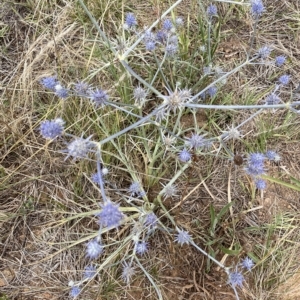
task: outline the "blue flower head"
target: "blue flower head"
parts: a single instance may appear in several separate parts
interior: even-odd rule
[[[158,222],[158,219],[156,215],[154,215],[156,214],[152,212],[148,214],[147,214],[145,219],[144,222],[144,226],[149,227],[149,229],[152,229],[156,227]]]
[[[67,98],[69,94],[68,90],[65,88],[59,83],[55,86],[55,93],[58,97],[63,98]]]
[[[168,44],[165,49],[166,55],[168,57],[173,57],[177,54],[178,50],[178,46],[175,44]]]
[[[148,243],[144,241],[137,243],[136,246],[136,253],[140,255],[141,255],[145,254],[148,250]]]
[[[109,98],[106,92],[102,90],[97,88],[96,90],[92,91],[90,91],[90,98],[93,103],[98,107],[99,106],[104,106]]]
[[[133,196],[142,197],[146,194],[145,193],[142,188],[138,182],[134,182],[130,185],[129,190],[130,194],[133,198]]]
[[[108,203],[102,204],[101,203],[102,211],[96,215],[100,218],[98,222],[100,226],[111,228],[115,228],[119,226],[124,217],[123,213],[119,210],[119,205],[114,203],[110,201],[106,202]]]
[[[289,83],[290,77],[290,76],[285,74],[285,75],[280,76],[279,80],[280,84],[285,85],[287,85]]]
[[[216,86],[212,86],[206,91],[206,95],[208,95],[212,98],[216,95],[217,91],[218,90]]]
[[[62,119],[58,118],[57,119],[51,120],[46,120],[41,123],[40,128],[40,133],[44,138],[49,139],[54,139],[60,136],[62,133],[64,129],[64,122]]]
[[[84,272],[84,279],[90,279],[94,277],[96,275],[96,271],[97,271],[96,267],[91,265],[89,265],[85,267]]]
[[[179,154],[179,159],[180,161],[186,163],[184,162],[188,162],[191,158],[192,156],[191,154],[187,149],[184,149],[180,151]]]
[[[103,253],[104,249],[102,245],[95,239],[89,241],[87,245],[86,252],[86,256],[91,259],[95,259],[97,258]]]
[[[266,181],[262,179],[257,179],[256,181],[255,179],[255,184],[257,189],[260,190],[264,190],[266,187]]]
[[[257,18],[265,11],[265,8],[261,0],[251,0],[251,12],[254,17]]]
[[[166,43],[167,39],[167,33],[165,31],[161,30],[159,30],[156,34],[156,40],[161,43],[163,44]]]
[[[229,274],[229,282],[233,287],[238,286],[242,287],[244,279],[244,276],[239,272],[236,271]]]
[[[151,52],[155,50],[156,46],[155,42],[153,41],[147,41],[145,44],[146,50]]]
[[[284,56],[277,56],[275,59],[275,65],[279,67],[283,65],[285,63],[286,59]]]
[[[58,83],[57,78],[53,76],[49,76],[51,77],[46,77],[41,80],[40,83],[46,88],[53,90],[55,90],[55,87]]]
[[[242,261],[241,265],[246,269],[248,270],[246,271],[250,271],[254,265],[254,262],[248,257],[247,257]]]
[[[164,30],[168,32],[173,28],[173,25],[170,19],[165,19],[162,24],[163,31]]]
[[[216,5],[210,4],[207,9],[207,16],[210,18],[214,17],[212,16],[217,16],[217,9]]]
[[[81,81],[75,84],[75,91],[78,95],[83,96],[87,96],[89,91],[90,87],[87,83]]]
[[[266,158],[272,161],[275,161],[276,159],[277,157],[277,160],[279,156],[275,151],[269,150],[265,153]]]
[[[76,297],[80,294],[81,290],[78,286],[73,286],[70,291],[70,297],[74,298]]]
[[[276,93],[271,93],[271,94],[267,96],[265,101],[267,105],[275,105],[280,103],[281,101],[280,97],[275,94]]]
[[[176,242],[178,242],[181,246],[186,243],[187,244],[189,244],[192,240],[192,239],[189,233],[187,232],[189,231],[185,231],[183,230],[177,229],[178,233],[176,236],[175,241]]]
[[[271,48],[267,46],[265,46],[261,47],[258,51],[258,55],[261,59],[265,59],[269,56],[272,51],[272,49]]]
[[[86,139],[85,139],[81,137],[77,138],[70,143],[68,144],[66,152],[68,152],[66,159],[71,156],[75,159],[82,158],[86,158],[88,153],[92,150],[91,149],[94,145],[94,143],[90,141],[90,140],[92,136],[91,136]]]
[[[191,148],[198,149],[207,145],[207,142],[203,135],[200,135],[193,133],[189,139],[188,139],[187,143]]]
[[[127,28],[131,28],[137,25],[137,23],[136,18],[133,13],[127,13],[126,16],[125,21],[125,25]]]

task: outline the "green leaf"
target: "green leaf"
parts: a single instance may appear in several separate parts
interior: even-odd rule
[[[284,186],[292,189],[298,191],[300,191],[300,187],[299,182],[300,181],[296,180],[297,181],[296,185],[291,184],[283,181],[279,179],[275,178],[265,175],[263,175],[262,178],[265,179],[266,179],[272,182],[280,184]]]

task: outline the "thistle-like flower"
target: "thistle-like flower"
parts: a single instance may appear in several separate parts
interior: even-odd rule
[[[175,91],[173,92],[167,89],[169,94],[168,96],[162,96],[163,99],[165,104],[166,104],[166,109],[169,111],[173,111],[175,114],[178,108],[179,111],[180,110],[184,107],[184,103],[188,101],[191,95],[190,90],[185,90],[187,89],[180,90],[180,89],[176,87]]]
[[[285,74],[285,75],[280,76],[279,81],[279,83],[283,85],[287,85],[289,83],[290,77],[290,76]]]
[[[172,30],[173,26],[172,21],[169,19],[165,19],[162,24],[162,27],[164,31],[168,32]]]
[[[181,230],[177,228],[177,230],[178,234],[176,235],[175,242],[179,243],[181,246],[186,243],[187,244],[189,244],[192,240],[192,239],[189,233],[188,232],[188,231]]]
[[[142,197],[146,194],[145,193],[142,188],[141,185],[137,182],[133,182],[130,186],[129,188],[130,196],[134,197],[134,196],[138,197]]]
[[[270,160],[273,161],[279,161],[280,159],[280,157],[275,151],[269,150],[265,153],[265,157]]]
[[[135,17],[133,13],[127,13],[126,16],[125,20],[124,29],[129,29],[137,25],[136,17]]]
[[[95,259],[97,258],[103,253],[104,249],[102,245],[95,239],[89,241],[87,245],[86,252],[86,256],[91,259]]]
[[[122,274],[121,276],[123,280],[126,284],[129,284],[132,276],[133,276],[135,272],[135,268],[126,262],[124,262],[123,265]]]
[[[260,179],[256,179],[255,182],[256,188],[259,190],[264,190],[266,187],[266,181],[262,179],[258,178]]]
[[[180,151],[179,154],[179,159],[180,161],[185,163],[189,161],[190,160],[192,156],[191,153],[186,149],[184,149]]]
[[[41,123],[40,128],[40,133],[44,138],[49,139],[54,139],[60,136],[62,133],[64,129],[64,121],[60,118],[56,118],[58,119],[50,120],[46,120]]]
[[[276,93],[272,93],[266,97],[265,102],[268,105],[275,105],[280,103],[281,101],[280,97],[275,94]]]
[[[254,18],[258,18],[265,10],[265,8],[261,0],[251,0],[251,12]]]
[[[98,107],[99,106],[104,106],[109,98],[106,92],[102,90],[97,88],[96,90],[92,91],[90,91],[90,98],[93,103]]]
[[[277,56],[275,59],[275,64],[277,67],[281,67],[285,62],[286,61],[286,57],[282,56]]]
[[[166,56],[169,57],[173,57],[177,54],[178,50],[178,46],[176,44],[170,43],[165,47]]]
[[[258,54],[259,58],[264,59],[266,59],[270,54],[272,50],[271,48],[267,46],[265,46],[261,47],[258,51]]]
[[[115,204],[110,201],[109,201],[104,204],[100,204],[102,208],[102,211],[95,216],[98,216],[99,218],[98,222],[100,226],[105,227],[111,228],[115,228],[119,226],[124,217],[124,215],[119,209],[119,205]]]
[[[217,9],[216,5],[210,4],[207,9],[207,16],[210,18],[214,17],[212,16],[217,16]]]
[[[138,86],[134,89],[133,94],[133,95],[135,102],[135,104],[139,106],[142,105],[145,100],[147,96],[147,93],[145,89],[140,86]]]
[[[84,279],[89,279],[93,278],[96,274],[96,270],[97,271],[96,267],[92,265],[89,265],[85,267],[84,272]]]
[[[241,264],[243,267],[249,271],[251,270],[254,265],[254,262],[248,257],[246,257],[242,262]]]
[[[70,291],[70,297],[74,298],[76,297],[80,294],[81,290],[78,286],[73,286]]]
[[[55,93],[58,97],[63,98],[67,98],[69,94],[67,89],[63,87],[59,82],[58,84],[56,84],[54,89],[55,91]]]
[[[236,271],[229,274],[229,283],[234,287],[238,286],[242,287],[244,279],[244,277],[240,272]]]
[[[187,146],[196,150],[203,147],[207,146],[208,142],[207,141],[204,137],[203,135],[200,135],[193,133],[189,139],[188,137],[187,143],[186,141]]]
[[[87,96],[89,92],[90,88],[90,86],[86,83],[81,81],[75,84],[75,92],[80,96]]]
[[[184,23],[184,21],[182,17],[178,17],[175,19],[175,23],[176,27],[180,28],[183,27]]]
[[[148,242],[143,241],[136,244],[136,253],[140,255],[141,255],[145,254],[148,250]]]
[[[51,77],[46,77],[42,79],[41,79],[40,83],[46,88],[53,90],[55,90],[55,87],[58,83],[57,78],[54,76],[49,76]]]
[[[66,152],[68,152],[68,154],[65,160],[69,157],[71,156],[75,159],[86,158],[88,153],[92,150],[91,149],[94,145],[94,143],[90,141],[92,134],[91,136],[86,139],[85,139],[82,137],[77,138],[70,143],[68,144]]]
[[[164,187],[164,191],[163,195],[165,199],[168,198],[172,198],[178,196],[177,194],[178,190],[176,186],[173,184],[169,184],[165,186]]]
[[[157,226],[158,220],[157,215],[156,217],[155,213],[151,212],[152,213],[147,214],[145,218],[144,223],[143,225],[147,227],[151,230],[155,228]]]

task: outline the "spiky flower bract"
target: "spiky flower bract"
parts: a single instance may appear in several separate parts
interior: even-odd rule
[[[168,44],[165,49],[166,55],[168,57],[172,57],[176,55],[178,51],[178,46],[176,44],[170,43],[172,44]]]
[[[275,59],[275,64],[277,67],[281,67],[285,62],[286,61],[286,57],[285,57],[281,55],[279,57],[278,55]]]
[[[290,77],[290,76],[285,74],[285,75],[280,76],[279,80],[280,84],[285,85],[287,85],[289,83]]]
[[[197,150],[198,149],[202,147],[205,147],[208,143],[206,139],[205,139],[203,135],[198,135],[200,134],[193,133],[190,138],[189,137],[186,143],[189,147]]]
[[[119,226],[124,217],[124,215],[119,209],[119,205],[114,203],[110,201],[109,201],[104,204],[101,204],[102,210],[101,212],[97,214],[99,218],[98,222],[100,226],[111,228],[114,228]]]
[[[180,161],[186,163],[184,162],[188,162],[191,158],[192,156],[191,154],[187,149],[184,149],[180,151],[179,154],[179,159]]]
[[[234,287],[238,286],[242,287],[244,279],[244,277],[240,272],[236,271],[229,274],[229,283]]]
[[[184,21],[182,17],[177,17],[175,20],[175,24],[177,28],[178,26],[178,28],[183,27],[184,23]]]
[[[169,184],[165,186],[164,187],[164,191],[163,195],[165,199],[168,198],[172,198],[178,196],[177,194],[178,190],[176,186],[173,184]]]
[[[210,18],[214,17],[212,16],[217,16],[217,9],[216,5],[212,4],[211,3],[208,7],[206,13],[207,11],[207,16]]]
[[[56,118],[58,119],[50,120],[46,120],[41,123],[40,128],[40,133],[44,138],[49,139],[54,139],[60,136],[62,133],[64,129],[64,121],[60,118]]]
[[[77,138],[70,143],[68,144],[66,152],[68,153],[67,157],[64,159],[66,159],[71,156],[75,159],[86,158],[88,153],[90,152],[92,147],[94,146],[94,143],[90,141],[90,140],[92,136],[91,136],[86,139],[85,139],[81,137]]]
[[[259,58],[264,59],[266,59],[270,54],[272,50],[271,48],[267,46],[265,46],[261,47],[258,51],[258,54]]]
[[[177,229],[177,233],[178,232],[176,235],[175,242],[179,243],[181,246],[186,243],[187,244],[189,244],[192,240],[192,239],[189,233],[188,232],[188,231]]]
[[[254,18],[258,18],[265,10],[264,6],[261,0],[251,0],[251,12],[254,17]]]
[[[173,92],[168,89],[167,88],[169,95],[167,96],[162,96],[165,105],[168,112],[173,111],[175,114],[177,110],[181,110],[184,106],[185,102],[187,102],[191,96],[190,90],[186,90],[186,89],[181,90],[177,87],[176,87],[174,92]]]
[[[260,190],[264,190],[266,187],[266,181],[262,179],[257,179],[256,181],[255,179],[255,184],[257,189]]]
[[[164,29],[166,32],[171,31],[171,30],[173,27],[172,21],[169,19],[165,19],[162,24],[163,31]]]
[[[40,83],[46,88],[53,90],[55,90],[55,87],[58,83],[57,78],[54,76],[49,76],[51,77],[46,77],[41,79]]]
[[[156,217],[155,213],[151,212],[152,213],[147,214],[144,221],[144,226],[149,227],[149,229],[153,229],[157,226],[158,220],[157,215]]]
[[[210,87],[206,92],[206,95],[210,96],[212,98],[216,95],[218,90],[216,86],[214,86]]]
[[[85,267],[84,272],[84,279],[89,279],[93,278],[96,274],[96,270],[97,271],[96,267],[92,265],[89,265]]]
[[[130,264],[129,264],[126,262],[124,262],[123,265],[122,274],[121,276],[123,280],[126,284],[129,284],[132,276],[133,276],[135,272],[135,268]]]
[[[142,197],[146,194],[145,193],[142,188],[140,184],[138,182],[134,182],[130,185],[129,190],[131,196]]]
[[[58,83],[59,84],[55,85],[55,89],[54,87],[55,93],[56,95],[61,98],[67,98],[69,94],[67,89],[62,86],[62,85]]]
[[[137,23],[135,15],[132,13],[127,13],[125,19],[125,29],[128,29],[133,27],[137,25]]]
[[[97,258],[103,253],[104,249],[102,245],[95,239],[94,239],[90,241],[89,241],[86,247],[86,256],[91,259],[95,259]]]
[[[280,97],[275,94],[276,93],[271,93],[271,94],[267,96],[265,101],[267,105],[275,105],[280,103],[281,101]]]
[[[136,253],[140,255],[141,255],[145,254],[148,250],[148,243],[144,241],[137,243],[136,246]]]
[[[96,105],[96,107],[100,106],[104,106],[109,98],[106,92],[101,89],[97,89],[93,91],[90,91],[90,98],[92,102]]]
[[[254,264],[253,260],[248,257],[247,257],[242,261],[241,265],[246,269],[249,271],[251,270],[254,265]]]
[[[87,83],[81,81],[75,84],[75,92],[80,96],[87,96],[89,91],[90,87]]]
[[[275,151],[269,150],[265,153],[265,157],[270,160],[273,161],[280,160],[280,157]]]
[[[133,96],[135,101],[135,104],[140,106],[141,105],[142,105],[145,100],[147,96],[147,93],[145,89],[140,86],[139,86],[135,88],[133,92]]]
[[[73,286],[70,291],[70,297],[74,298],[76,297],[80,294],[81,290],[78,286]]]

